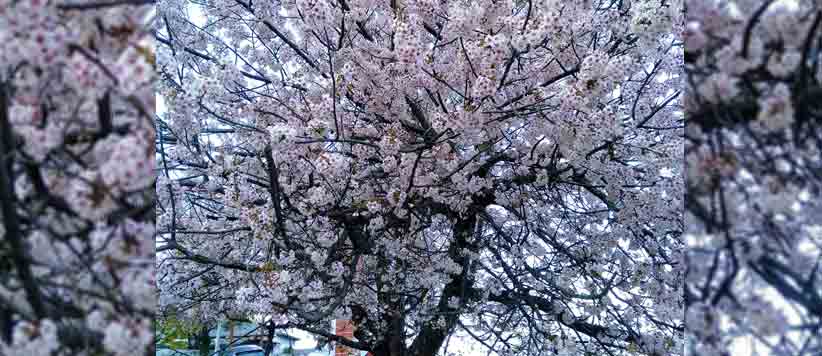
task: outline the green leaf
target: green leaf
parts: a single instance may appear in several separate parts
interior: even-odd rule
[[[177,318],[175,314],[161,319],[156,319],[155,332],[157,343],[163,344],[173,348],[183,349],[187,347],[187,343],[186,340],[191,336],[196,335],[197,331],[200,327],[198,323]]]

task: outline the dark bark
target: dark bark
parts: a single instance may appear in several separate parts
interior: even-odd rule
[[[5,227],[5,239],[9,245],[12,260],[34,314],[38,317],[44,317],[44,308],[38,289],[31,272],[23,239],[21,226],[16,206],[17,197],[14,191],[13,161],[15,152],[15,142],[8,112],[11,99],[8,83],[1,83],[0,88],[0,211],[2,215],[2,221]]]
[[[209,329],[208,325],[203,325],[200,330],[197,336],[197,347],[201,355],[209,355],[210,343],[210,339],[208,333]]]
[[[266,341],[264,347],[264,355],[269,355],[273,349],[273,341],[275,334],[276,330],[276,326],[274,322],[269,322],[267,326],[267,332]]]
[[[0,340],[6,343],[10,343],[12,338],[13,322],[12,316],[10,310],[4,307],[0,306]]]
[[[453,277],[452,281],[446,285],[438,304],[438,311],[445,315],[445,329],[437,328],[434,323],[428,322],[424,325],[408,351],[404,356],[435,356],[447,337],[455,326],[460,314],[449,306],[448,300],[453,297],[464,298],[468,290],[473,287],[473,282],[469,278],[468,259],[461,254],[462,249],[471,247],[467,240],[473,234],[477,221],[477,216],[472,212],[468,217],[459,219],[454,226],[454,240],[449,248],[449,256],[457,263],[463,266],[461,273]]]

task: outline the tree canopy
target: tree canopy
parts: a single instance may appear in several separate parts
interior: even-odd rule
[[[682,79],[684,11],[679,1],[435,0],[271,0],[161,0],[155,25],[160,92],[166,107],[157,117],[157,264],[160,318],[166,311],[203,321],[224,315],[269,315],[273,327],[295,327],[377,356],[431,356],[445,352],[448,336],[461,334],[498,355],[681,355],[684,343],[683,296],[683,117],[679,99]],[[341,339],[328,330],[329,319],[352,319],[356,340]]]

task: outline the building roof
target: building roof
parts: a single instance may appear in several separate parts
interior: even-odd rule
[[[228,351],[256,351],[263,350],[262,348],[256,345],[242,345],[238,346],[235,346],[228,349]]]
[[[321,350],[319,350],[315,348],[310,348],[308,349],[294,349],[292,353],[295,356],[306,356],[325,355],[329,355],[329,352]]]
[[[256,326],[250,327],[246,325],[242,326],[235,326],[234,331],[234,338],[256,338],[263,337],[267,336],[267,332],[264,328],[260,328],[254,331],[253,331]],[[278,338],[294,340],[300,339],[284,332],[278,332],[275,334],[275,338]],[[222,327],[220,331],[220,336],[223,340],[228,337],[229,333],[226,327]],[[212,328],[209,332],[209,338],[215,338],[217,334],[216,332],[216,328]]]

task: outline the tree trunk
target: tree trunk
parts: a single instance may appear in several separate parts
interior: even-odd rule
[[[13,321],[10,309],[0,307],[0,340],[4,341],[7,344],[11,342],[13,325]]]
[[[405,324],[405,319],[403,314],[399,312],[392,318],[390,327],[391,329],[388,341],[388,350],[390,356],[405,356],[406,351],[405,348]]]
[[[266,340],[264,348],[264,356],[268,356],[273,350],[273,340],[275,335],[276,329],[275,325],[273,321],[270,321],[267,326],[267,333]]]
[[[468,242],[477,225],[477,218],[475,212],[466,217],[456,219],[453,230],[453,239],[448,252],[451,259],[462,266],[462,270],[460,274],[453,276],[451,282],[446,285],[438,303],[438,309],[445,321],[445,329],[439,328],[436,324],[436,319],[425,323],[422,329],[413,342],[409,350],[403,356],[436,356],[447,337],[453,329],[460,315],[459,308],[455,309],[449,306],[449,299],[453,297],[459,298],[461,305],[468,292],[474,286],[469,277],[470,271],[468,258],[462,255],[462,248],[472,249],[472,245]]]
[[[471,272],[469,259],[462,255],[463,248],[472,249],[472,245],[468,242],[477,227],[477,219],[476,214],[470,214],[469,216],[455,219],[453,231],[453,241],[448,249],[449,257],[462,266],[462,270],[460,274],[454,276],[451,282],[446,285],[438,304],[438,309],[445,319],[446,326],[445,331],[436,325],[436,319],[425,323],[421,331],[414,340],[410,347],[405,346],[405,316],[398,312],[389,321],[389,330],[384,339],[375,345],[372,356],[436,356],[448,335],[452,332],[460,315],[459,308],[455,309],[449,306],[449,299],[453,297],[459,298],[461,304],[470,297],[470,292],[473,287],[473,283],[469,277]]]
[[[209,329],[208,325],[203,325],[197,337],[197,343],[200,356],[205,356],[209,355],[210,349],[210,338],[208,334]]]

